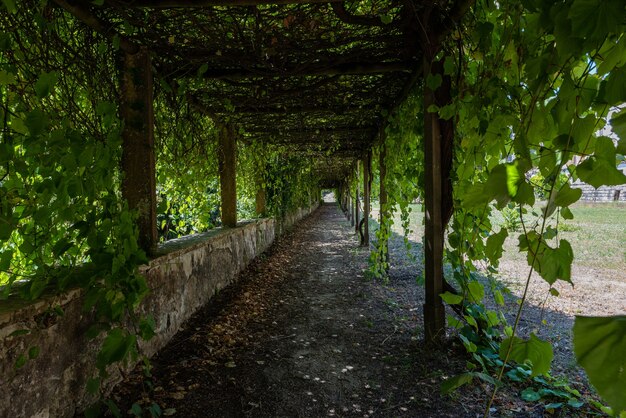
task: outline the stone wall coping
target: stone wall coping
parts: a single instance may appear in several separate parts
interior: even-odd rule
[[[15,328],[9,324],[18,324],[31,319],[52,309],[56,306],[62,306],[83,295],[85,289],[79,288],[73,288],[60,292],[54,292],[55,289],[51,289],[35,300],[24,299],[17,295],[10,295],[8,299],[0,302],[0,339],[6,337],[20,328]],[[202,233],[192,234],[168,241],[159,245],[157,255],[146,264],[139,266],[139,273],[144,274],[152,268],[184,254],[195,250],[213,241],[224,239],[235,234],[242,234],[247,229],[263,224],[274,222],[274,218],[262,218],[254,220],[246,220],[239,222],[235,228],[225,228],[219,227]]]

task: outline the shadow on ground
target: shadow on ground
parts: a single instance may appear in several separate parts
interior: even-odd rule
[[[138,368],[111,395],[125,412],[134,402],[146,407],[155,401],[169,415],[187,417],[473,417],[482,413],[485,395],[479,386],[469,387],[449,397],[442,396],[438,389],[442,380],[465,370],[464,349],[452,340],[440,347],[425,347],[421,336],[423,288],[415,283],[416,273],[408,274],[410,268],[392,248],[392,261],[403,267],[391,269],[389,285],[366,279],[368,251],[359,246],[353,230],[335,204],[324,204],[293,231],[277,241],[266,255],[257,260],[229,287],[198,312],[153,360],[152,379],[146,380]],[[524,409],[505,395],[497,405],[497,416],[541,416],[535,404]],[[413,251],[420,252],[421,245],[414,242]],[[411,260],[413,272],[419,267]],[[391,241],[403,240],[396,235]]]

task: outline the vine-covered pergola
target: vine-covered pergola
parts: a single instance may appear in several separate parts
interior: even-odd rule
[[[384,134],[387,115],[405,100],[413,87],[430,76],[441,76],[443,81],[435,90],[424,87],[423,108],[447,104],[450,99],[450,82],[437,58],[442,43],[471,5],[472,1],[373,0],[367,7],[329,0],[105,0],[96,5],[72,0],[53,0],[60,6],[119,47],[123,64],[121,110],[124,121],[122,169],[124,173],[123,193],[131,208],[139,211],[140,245],[149,253],[154,252],[157,242],[153,84],[156,78],[174,90],[185,84],[187,104],[198,112],[210,116],[219,127],[219,163],[223,225],[236,226],[235,142],[287,144],[294,153],[303,150],[317,152],[316,168],[321,179],[321,186],[339,188],[341,204],[349,206],[348,183],[354,181],[360,160],[363,170],[363,217],[369,217],[371,182],[371,150],[374,145],[382,146],[381,171],[384,175]],[[453,132],[452,122],[441,120],[437,114],[425,112],[424,121],[426,243],[425,248],[426,303],[424,308],[427,338],[433,338],[444,329],[444,311],[440,296],[444,289],[442,266],[444,230],[452,212],[450,175]],[[359,187],[350,205],[359,223]],[[257,210],[263,212],[263,189],[257,193]],[[364,222],[364,238],[367,243],[370,235]],[[386,201],[385,191],[381,190],[381,203]]]

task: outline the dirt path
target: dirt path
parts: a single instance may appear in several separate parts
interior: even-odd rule
[[[475,416],[482,406],[473,399],[472,403],[458,394],[452,399],[443,399],[439,393],[441,379],[463,371],[464,361],[455,344],[438,352],[422,347],[419,332],[421,326],[422,292],[412,277],[400,278],[387,287],[365,279],[368,251],[360,248],[350,226],[334,204],[326,204],[299,225],[298,230],[281,238],[263,259],[258,260],[244,272],[236,285],[231,286],[191,319],[167,347],[153,359],[152,391],[137,370],[113,394],[125,412],[135,401],[145,406],[155,401],[170,415],[185,417],[294,417],[353,416],[410,417]]]

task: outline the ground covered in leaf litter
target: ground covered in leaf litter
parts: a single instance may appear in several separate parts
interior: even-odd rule
[[[222,292],[192,318],[167,346],[154,358],[151,383],[147,385],[139,368],[125,379],[111,396],[125,412],[135,403],[146,407],[155,401],[168,415],[189,417],[481,417],[486,394],[479,385],[464,388],[451,396],[440,395],[440,384],[446,378],[465,371],[464,349],[452,339],[439,348],[423,345],[422,322],[423,288],[415,283],[417,263],[400,255],[390,273],[390,283],[386,285],[366,278],[368,250],[359,247],[352,228],[334,204],[326,204],[298,225],[297,229],[279,239],[266,255],[253,262],[236,283]],[[504,390],[496,403],[492,416],[541,416],[542,407],[521,402],[516,394]],[[403,239],[395,237],[391,246],[392,254],[402,254]]]

